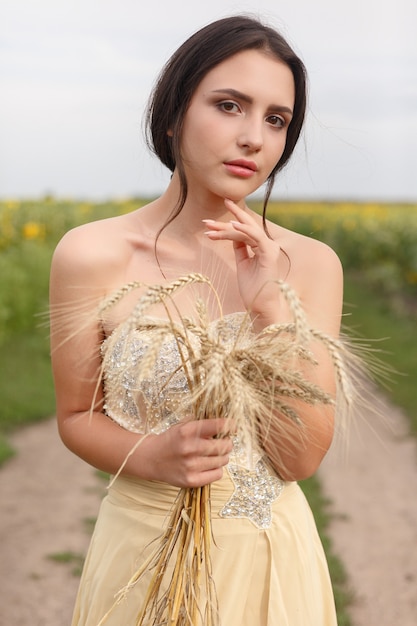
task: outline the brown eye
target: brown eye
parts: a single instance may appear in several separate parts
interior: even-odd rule
[[[224,111],[234,113],[239,111],[239,108],[237,104],[233,102],[229,101],[225,101],[218,104],[219,108]]]
[[[268,124],[269,124],[276,128],[280,128],[284,127],[286,123],[284,118],[280,116],[276,115],[269,115],[266,120]]]

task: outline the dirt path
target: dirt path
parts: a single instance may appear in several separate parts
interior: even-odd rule
[[[346,565],[357,600],[352,608],[353,626],[417,626],[417,444],[405,437],[405,422],[400,412],[390,407],[386,411],[390,418],[389,424],[378,423],[373,433],[363,420],[357,420],[358,428],[352,432],[349,456],[346,460],[336,445],[321,468],[320,475],[326,493],[333,502],[333,509],[337,516],[331,527],[331,533],[336,550]],[[61,553],[84,554],[89,540],[85,520],[96,516],[104,485],[94,471],[66,450],[59,440],[54,421],[50,420],[19,432],[12,440],[19,453],[0,472],[0,499],[1,505],[0,528],[1,545],[0,572],[0,626],[68,626],[79,578],[72,574],[73,565],[65,565],[49,560],[48,555]]]
[[[1,547],[0,570],[0,626],[69,626],[75,595],[79,580],[72,572],[75,563],[70,565],[54,562],[47,556],[67,552],[74,555],[85,553],[90,538],[85,520],[96,516],[104,485],[93,469],[69,452],[59,440],[54,419],[20,431],[12,440],[18,454],[0,470],[0,500],[1,504],[0,527]]]
[[[417,626],[417,444],[415,440],[407,436],[407,421],[399,409],[387,404],[382,408],[387,421],[359,418],[351,432],[348,452],[337,442],[330,451],[320,469],[319,475],[324,491],[333,502],[332,509],[336,515],[331,525],[330,533],[335,550],[344,563],[355,594],[355,601],[350,610],[354,626]]]

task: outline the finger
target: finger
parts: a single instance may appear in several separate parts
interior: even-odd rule
[[[233,247],[235,258],[236,265],[238,266],[242,263],[247,261],[251,259],[254,255],[253,249],[247,245],[241,242],[237,241],[233,241]],[[251,250],[251,252],[248,251]]]
[[[236,433],[236,427],[235,420],[227,418],[210,418],[197,420],[192,416],[186,416],[176,425],[172,426],[171,431],[177,428],[181,430],[185,438],[193,438],[197,437],[210,440],[226,438]]]
[[[207,455],[198,457],[195,461],[193,469],[193,473],[195,474],[203,472],[207,472],[221,468],[225,466],[229,463],[229,453],[224,455]]]
[[[230,434],[234,434],[235,430],[235,424],[233,421],[226,418],[211,418],[197,421],[196,423],[199,427],[199,435],[204,438],[210,439],[217,438],[221,439],[222,438],[230,436]]]
[[[184,485],[188,487],[201,487],[212,483],[221,479],[223,475],[223,467],[219,467],[212,470],[206,471],[199,474],[191,481]]]
[[[219,440],[228,439],[231,435],[235,434],[236,429],[234,421],[226,418],[211,418],[195,421],[194,424],[194,434],[204,441],[213,442],[213,440]]]
[[[251,215],[231,200],[227,198],[224,201],[226,208],[236,217],[239,222],[243,223],[256,225],[255,221]]]
[[[202,455],[208,457],[217,458],[223,458],[229,455],[233,448],[233,442],[228,436],[227,438],[217,439],[205,440],[204,447],[202,451]]]
[[[226,199],[224,200],[226,208],[233,214],[233,216],[237,219],[239,223],[250,225],[258,227],[258,224],[250,214],[240,207],[230,199]],[[221,230],[228,222],[218,222],[212,219],[207,218],[202,220],[209,228],[213,228],[213,230]]]
[[[266,234],[264,229],[252,216],[242,209],[232,201],[228,199],[225,200],[226,205],[230,210],[238,219],[229,222],[237,232],[245,233],[247,239],[242,241],[253,248],[258,248],[263,252],[267,252],[272,241]],[[231,234],[230,239],[237,240]]]
[[[240,241],[253,248],[260,248],[264,239],[264,233],[255,231],[252,225],[247,225],[240,222],[234,221],[229,222],[232,226],[235,234],[231,238],[235,241]],[[237,237],[236,238],[236,234],[241,235]]]
[[[228,223],[218,221],[211,219],[203,219],[202,222],[210,229],[208,232],[214,231],[215,232],[223,230],[227,224]]]
[[[251,227],[242,224],[238,222],[221,223],[217,222],[210,224],[211,220],[203,220],[206,222],[210,229],[204,233],[208,237],[213,240],[227,240],[244,244],[254,248],[259,246],[259,243],[256,234],[251,232]]]
[[[215,435],[207,436],[202,434],[201,430],[200,428],[191,440],[191,445],[189,450],[187,450],[187,456],[191,457],[222,457],[229,454],[233,448],[233,444],[232,440],[228,434],[219,436]]]

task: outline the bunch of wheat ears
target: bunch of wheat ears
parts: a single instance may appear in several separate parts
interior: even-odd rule
[[[136,331],[155,329],[153,339],[135,371],[137,388],[152,372],[162,341],[174,336],[179,356],[179,367],[187,380],[189,405],[196,420],[218,417],[232,419],[237,432],[244,438],[248,436],[262,437],[272,426],[283,442],[302,436],[303,420],[297,408],[300,404],[334,404],[334,399],[302,373],[318,365],[309,346],[317,342],[324,347],[333,364],[341,399],[348,405],[353,401],[355,384],[348,370],[351,353],[344,342],[309,327],[298,297],[284,281],[277,282],[292,314],[291,323],[272,325],[257,334],[251,332],[250,316],[243,314],[231,341],[229,325],[220,319],[216,325],[210,323],[205,302],[198,300],[195,319],[172,315],[172,308],[166,305],[175,293],[187,286],[204,283],[214,290],[208,278],[200,274],[189,274],[165,286],[157,285],[146,288],[129,317],[109,338],[116,343],[123,335],[128,341],[130,328]],[[138,607],[137,626],[168,624],[172,626],[216,626],[219,622],[215,587],[212,575],[210,553],[212,541],[210,502],[210,484],[202,487],[180,489],[169,518],[166,530],[161,536],[154,551],[117,595],[113,606],[100,622],[100,626],[146,572],[153,572],[143,607]],[[101,316],[130,292],[145,285],[131,282],[100,305]],[[152,319],[145,314],[153,304],[163,304],[167,320],[160,320],[153,326]],[[172,573],[166,583],[168,564]],[[272,464],[280,461],[278,449],[276,458]]]

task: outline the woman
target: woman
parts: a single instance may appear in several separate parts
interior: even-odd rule
[[[147,120],[151,147],[173,175],[163,196],[132,213],[82,226],[66,234],[55,251],[51,274],[52,354],[60,435],[69,449],[93,466],[117,476],[103,502],[82,577],[72,625],[97,626],[164,528],[166,517],[180,488],[210,485],[213,532],[212,566],[222,626],[329,626],[337,623],[327,568],[311,512],[296,482],[314,474],[329,447],[334,433],[332,408],[292,401],[304,422],[301,436],[282,436],[289,417],[276,415],[268,431],[259,429],[248,466],[239,456],[232,424],[224,416],[199,421],[171,399],[184,382],[173,375],[179,363],[175,341],[160,346],[158,368],[165,371],[164,393],[135,388],[131,374],[144,355],[142,340],[131,329],[123,338],[130,352],[121,359],[117,342],[109,349],[109,340],[134,309],[139,292],[127,288],[121,298],[110,295],[133,280],[148,285],[167,284],[194,271],[209,278],[222,307],[203,283],[175,293],[167,308],[159,304],[151,310],[155,318],[194,316],[197,298],[205,300],[210,325],[220,317],[228,320],[232,337],[243,312],[250,314],[252,334],[261,334],[266,327],[291,321],[290,306],[279,286],[283,280],[300,297],[309,325],[331,336],[338,337],[342,302],[342,273],[338,257],[325,245],[266,221],[249,209],[244,199],[266,182],[265,207],[277,172],[288,162],[301,132],[306,106],[306,74],[302,63],[278,32],[251,18],[239,16],[222,19],[200,30],[181,46],[164,68],[150,101]],[[145,574],[103,623],[133,626],[150,580]],[[314,382],[329,395],[335,394],[334,371],[326,352],[315,345]],[[98,302],[110,297],[111,304],[99,319],[92,314]],[[82,313],[62,317],[59,313],[75,307],[78,300],[87,303]],[[122,378],[118,372],[125,357],[129,362]],[[165,400],[161,411],[155,409],[156,397]]]

